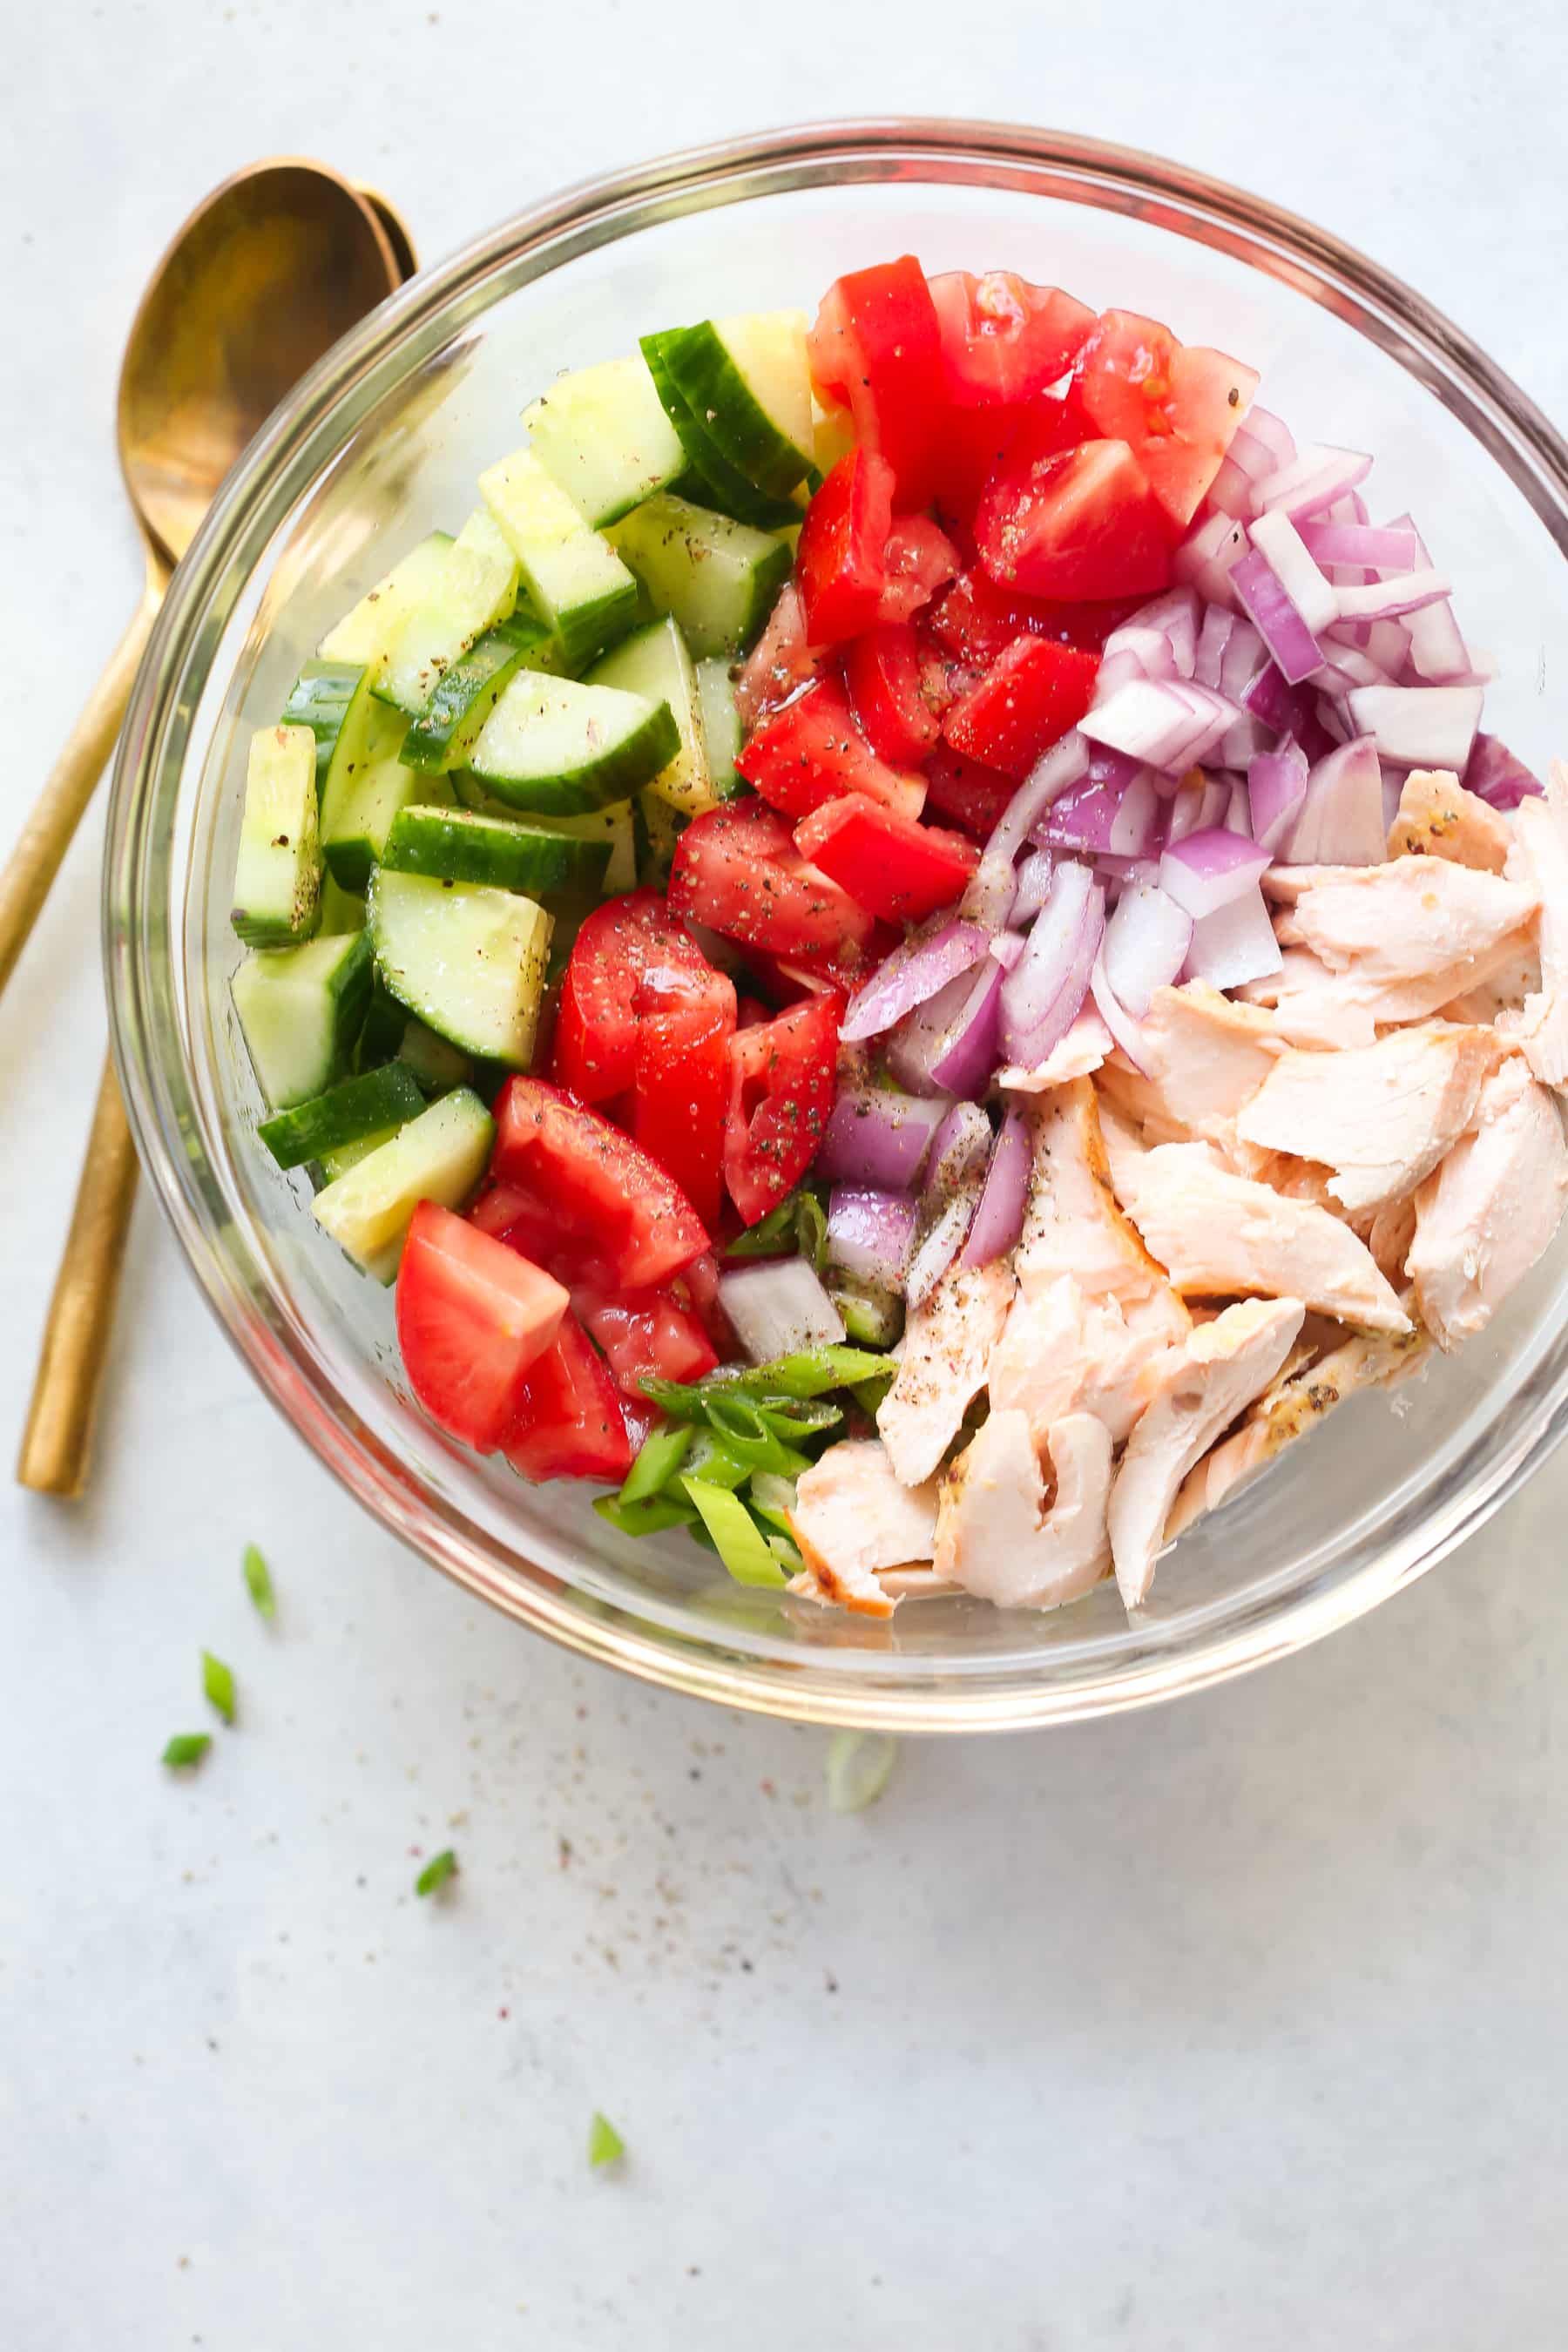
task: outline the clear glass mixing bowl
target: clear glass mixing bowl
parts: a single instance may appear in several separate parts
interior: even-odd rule
[[[1110,1587],[1059,1614],[1004,1613],[958,1600],[904,1606],[887,1627],[742,1591],[681,1539],[622,1540],[569,1488],[537,1490],[449,1445],[411,1404],[398,1371],[390,1296],[357,1276],[311,1222],[303,1178],[280,1175],[255,1137],[259,1105],[229,1006],[229,893],[247,732],[274,718],[300,666],[344,604],[421,534],[466,512],[479,467],[517,440],[519,411],[559,371],[625,352],[640,331],[690,316],[814,299],[840,270],[909,249],[932,268],[1004,267],[1169,320],[1184,339],[1228,347],[1264,372],[1264,397],[1299,433],[1374,450],[1378,510],[1416,512],[1438,561],[1458,575],[1462,625],[1502,665],[1489,721],[1536,765],[1552,750],[1546,649],[1568,644],[1568,449],[1530,403],[1454,327],[1356,252],[1265,204],[1161,160],[1056,134],[953,121],[814,126],[682,155],[577,189],[482,237],[394,298],[330,354],[265,427],[227,481],[174,582],[137,686],[116,769],[106,875],[106,947],[116,1051],[143,1160],[208,1300],[268,1393],[362,1503],[437,1566],[524,1624],[658,1683],[786,1717],[911,1730],[998,1729],[1086,1717],[1196,1688],[1300,1647],[1400,1589],[1474,1531],[1559,1440],[1568,1413],[1567,1243],[1560,1243],[1487,1337],[1394,1398],[1354,1402],[1183,1543],[1163,1565],[1148,1612],[1130,1626]]]

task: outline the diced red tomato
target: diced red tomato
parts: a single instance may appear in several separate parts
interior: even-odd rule
[[[814,687],[764,719],[747,742],[736,764],[764,801],[796,818],[824,801],[857,790],[911,818],[918,815],[925,793],[920,779],[888,767],[860,731],[845,692],[835,678],[824,677]]]
[[[568,1306],[568,1293],[551,1275],[442,1206],[425,1200],[416,1209],[400,1259],[395,1316],[404,1367],[419,1403],[447,1433],[484,1453],[499,1446],[511,1423],[530,1365],[552,1343]]]
[[[1026,431],[1018,439],[982,496],[975,520],[976,537],[984,568],[998,583],[1036,596],[1077,599],[1156,593],[1171,583],[1171,542],[1166,517],[1125,442],[1093,440],[1064,454],[1037,457]]]
[[[962,567],[958,551],[935,522],[925,515],[905,515],[893,521],[884,551],[885,583],[879,606],[879,618],[885,622],[907,621],[926,605],[942,584],[955,577]]]
[[[789,1192],[805,1172],[820,1144],[833,1106],[838,1028],[843,1002],[836,995],[819,995],[802,1002],[768,1023],[738,1032],[731,1043],[731,1104],[724,1158],[725,1182],[745,1225],[755,1224]]]
[[[824,298],[807,341],[812,373],[823,387],[848,401],[859,443],[885,458],[894,470],[900,507],[914,509],[924,507],[931,495],[942,392],[942,358],[937,318],[924,274],[912,256],[840,277]]]
[[[1047,750],[1079,722],[1089,709],[1100,656],[1026,635],[1001,655],[979,684],[948,710],[942,722],[942,736],[954,750],[1020,782]]]
[[[629,1293],[584,1310],[583,1318],[590,1334],[607,1360],[613,1378],[626,1396],[644,1402],[641,1381],[646,1374],[681,1383],[700,1378],[716,1368],[720,1360],[698,1316],[663,1291]]]
[[[753,948],[792,961],[851,961],[871,938],[874,919],[800,856],[786,820],[762,801],[740,801],[706,813],[686,827],[676,847],[669,887],[670,910]]]
[[[980,568],[966,571],[931,606],[927,625],[937,642],[964,660],[988,666],[1021,635],[1028,634],[1089,649],[1096,649],[1145,600],[1139,596],[1094,602],[1038,599],[1000,587]]]
[[[734,688],[736,706],[743,726],[749,730],[764,712],[775,708],[816,674],[820,660],[807,644],[804,607],[798,589],[792,581],[782,589],[761,636],[741,669]]]
[[[510,1466],[533,1482],[569,1477],[619,1485],[630,1468],[634,1448],[612,1372],[574,1315],[565,1315],[554,1342],[526,1372],[518,1407],[502,1449]]]
[[[864,906],[891,923],[917,921],[959,898],[979,860],[973,845],[960,835],[942,829],[906,822],[860,796],[850,795],[817,809],[796,827],[796,845]]]
[[[958,270],[931,278],[930,286],[940,330],[944,391],[956,406],[970,407],[1023,401],[1046,390],[1068,373],[1092,334],[1096,322],[1091,309],[1058,289],[1034,286],[1011,272],[992,271],[980,278]]]
[[[637,986],[650,967],[673,965],[690,972],[699,982],[708,968],[694,942],[669,918],[664,899],[656,890],[643,888],[605,902],[583,922],[564,973],[550,1069],[553,1080],[585,1102],[603,1103],[627,1091],[634,1084],[637,1027],[633,1006]]]
[[[1183,346],[1162,323],[1125,311],[1105,312],[1078,364],[1072,398],[1100,436],[1127,444],[1172,522],[1184,529],[1211,485],[1260,379],[1256,372],[1213,348]]]
[[[795,569],[810,646],[826,646],[853,636],[874,621],[886,581],[885,550],[891,524],[894,478],[890,467],[871,450],[858,447],[838,461],[810,501],[799,533]]]
[[[843,673],[857,719],[877,754],[896,767],[920,763],[938,738],[939,725],[922,692],[920,646],[913,627],[908,621],[878,625],[852,642],[846,650]]]
[[[942,413],[934,463],[934,498],[944,522],[953,530],[968,530],[976,504],[990,477],[1005,457],[1029,410],[1022,404],[968,409],[948,404]]]
[[[747,968],[764,1002],[762,1016],[764,1021],[810,995],[837,992],[847,999],[865,978],[867,970],[881,961],[897,942],[883,925],[873,924],[868,946],[852,961],[821,955],[807,962],[780,958],[755,948],[746,949]]]
[[[1018,789],[1011,777],[963,757],[944,745],[932,755],[927,766],[928,806],[982,840],[988,838]]]
[[[502,1088],[495,1107],[498,1133],[490,1171],[498,1183],[514,1187],[553,1219],[565,1247],[603,1260],[616,1288],[657,1286],[707,1248],[709,1236],[688,1198],[669,1175],[608,1120],[545,1081],[513,1075]]]
[[[716,1229],[723,1201],[721,1158],[728,1102],[727,1043],[736,1028],[737,1003],[733,982],[705,965],[701,978],[672,967],[646,971],[634,1000],[636,1024],[636,1078],[631,1130],[636,1140],[679,1185],[710,1234]]]

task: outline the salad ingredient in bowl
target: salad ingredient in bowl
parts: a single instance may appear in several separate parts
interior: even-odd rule
[[[684,1528],[741,1582],[885,1619],[904,1601],[962,1590],[1007,1608],[1054,1609],[1112,1575],[1135,1610],[1163,1548],[1352,1392],[1400,1381],[1481,1328],[1552,1241],[1568,1177],[1556,1088],[1568,1082],[1568,772],[1542,786],[1481,724],[1486,679],[1412,517],[1373,520],[1368,453],[1296,442],[1240,361],[1008,273],[927,275],[910,256],[841,276],[816,311],[755,314],[645,335],[638,352],[566,374],[526,411],[527,442],[487,468],[468,521],[421,540],[336,624],[251,751],[232,920],[247,950],[232,989],[279,1166],[310,1171],[316,1219],[367,1276],[396,1286],[396,1334],[413,1392],[442,1430],[531,1479],[596,1482],[600,1515],[632,1536]]]

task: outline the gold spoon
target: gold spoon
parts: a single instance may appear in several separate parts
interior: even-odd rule
[[[130,331],[119,384],[118,442],[121,471],[145,547],[146,583],[136,615],[84,709],[0,877],[0,991],[4,988],[112,748],[168,580],[230,467],[281,398],[330,346],[411,274],[415,257],[405,226],[384,198],[365,196],[327,166],[291,158],[252,165],[215,189],[180,229],[152,276]],[[66,1249],[52,1300],[16,1475],[25,1486],[68,1496],[81,1492],[138,1165],[111,1065],[106,1063]]]

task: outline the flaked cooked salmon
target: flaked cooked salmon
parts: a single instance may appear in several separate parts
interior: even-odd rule
[[[935,1573],[1002,1607],[1047,1609],[1060,1606],[1091,1590],[1111,1564],[1106,1525],[1114,1446],[1104,1423],[1089,1413],[1069,1414],[1051,1426],[1046,1453],[1051,1476],[1050,1499],[1028,1421],[1022,1412],[995,1406],[942,1482],[938,1515]]]
[[[875,1616],[890,1615],[894,1601],[880,1581],[880,1573],[931,1561],[936,1532],[937,1492],[934,1480],[913,1486],[900,1481],[881,1441],[847,1440],[833,1446],[800,1475],[789,1520],[806,1568],[794,1589]]]
[[[1479,797],[1465,789],[1453,772],[1413,770],[1405,780],[1395,816],[1387,835],[1387,856],[1391,860],[1407,855],[1426,855],[1444,858],[1479,870],[1503,874],[1513,838],[1508,820]]]
[[[1556,1097],[1532,1076],[1522,1055],[1510,1055],[1482,1089],[1476,1132],[1461,1140],[1415,1194],[1416,1225],[1407,1264],[1422,1319],[1446,1349],[1478,1333],[1545,1250],[1556,1231],[1568,1186],[1568,1157]]]
[[[1370,1213],[1413,1192],[1470,1125],[1482,1084],[1500,1055],[1496,1034],[1489,1027],[1426,1024],[1392,1031],[1373,1045],[1331,1055],[1293,1049],[1281,1055],[1237,1118],[1237,1131],[1242,1141],[1321,1163],[1334,1171],[1327,1189],[1347,1213]]]
[[[1004,1257],[978,1269],[950,1268],[921,1306],[910,1314],[898,1373],[877,1413],[878,1429],[897,1478],[907,1486],[920,1486],[932,1475],[959,1432],[968,1408],[984,1386],[992,1353],[1002,1333],[1016,1286],[1012,1263]]]

